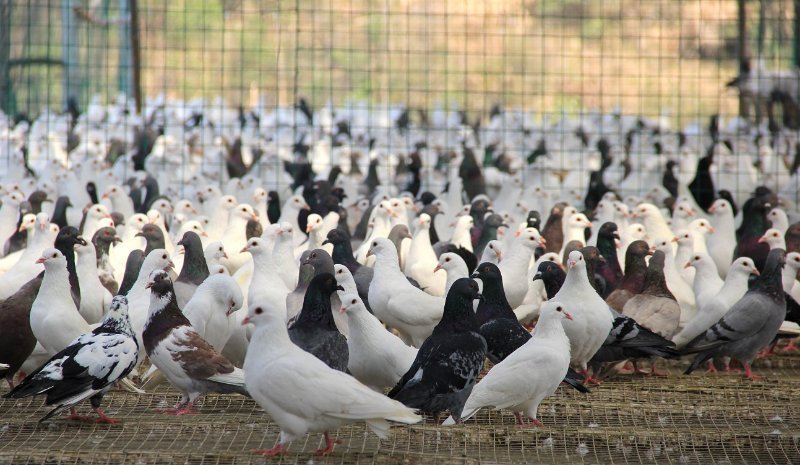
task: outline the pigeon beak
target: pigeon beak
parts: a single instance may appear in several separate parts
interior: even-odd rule
[[[255,215],[251,215],[251,220],[255,221],[259,221],[259,217],[258,216],[254,214]]]
[[[113,218],[111,214],[107,214],[103,217],[110,219],[114,219]]]
[[[573,267],[578,263],[574,260],[568,260],[568,267],[572,268]]]
[[[542,247],[545,247],[547,243],[546,239],[544,237],[540,237],[538,241]],[[591,223],[590,226],[591,228]]]
[[[320,244],[324,246],[325,245],[330,244],[330,241],[327,239],[326,239]]]
[[[101,197],[102,199],[106,199],[109,198],[109,194],[107,193],[103,193]]]
[[[313,227],[311,224],[308,224],[306,228],[306,232],[308,235],[311,231]]]
[[[114,236],[113,241],[115,243],[121,243],[122,241],[122,239],[118,236]]]
[[[621,242],[620,240],[615,238],[614,240],[615,248],[619,249],[620,247],[621,249]]]
[[[146,283],[144,287],[146,288],[144,289],[148,289],[151,288],[153,284],[152,282],[147,282],[149,283]]]
[[[761,236],[758,240],[757,242],[759,243],[763,243],[767,242],[767,240],[766,236]]]
[[[676,236],[677,237],[673,237],[671,240],[671,242],[673,242],[677,243],[679,240],[680,239]]]
[[[710,234],[714,234],[716,230],[715,229],[713,226],[709,226],[708,229],[708,230]]]
[[[687,262],[684,266],[684,269],[690,268],[692,266],[691,262]]]
[[[495,252],[498,259],[498,261],[500,261],[502,260],[502,256],[503,256],[502,252],[498,251],[496,252]]]
[[[20,225],[18,229],[18,232],[22,232],[28,229],[27,224],[24,223]]]
[[[246,317],[242,320],[241,325],[244,326],[250,323],[250,321],[249,317]]]
[[[690,217],[694,216],[694,212],[692,210],[688,210],[687,212],[687,216]]]
[[[166,268],[169,269],[174,269],[175,267],[175,266],[172,260],[169,260]]]
[[[589,222],[588,221],[588,226],[586,227],[591,228],[593,227],[593,223]]]
[[[135,237],[144,237],[144,234],[141,232],[139,232],[135,234]]]
[[[340,307],[338,311],[340,315],[341,313],[342,315],[346,313],[346,311],[345,307]]]
[[[515,233],[515,237],[519,237],[521,234],[521,232],[520,231],[516,231]]]
[[[566,319],[570,320],[574,320],[573,316],[569,313],[565,311],[563,313]]]
[[[250,249],[249,245],[248,245],[244,247],[240,250],[240,253],[244,253],[249,251]]]
[[[433,269],[433,273],[435,273],[440,270],[442,269],[442,265],[441,264],[437,264],[437,266]]]
[[[199,234],[202,237],[208,237],[208,236],[207,232],[203,231]]]
[[[76,242],[84,246],[88,244],[86,240],[80,236],[76,238]]]
[[[228,259],[229,258],[226,252],[224,250],[222,253],[222,257],[226,259]]]
[[[716,207],[715,206],[711,206],[708,210],[709,213],[714,213],[716,211]]]
[[[40,257],[34,262],[37,264],[43,264],[47,259],[44,257]]]
[[[756,275],[754,276],[759,276],[761,275],[758,269],[754,268],[751,270],[751,274]]]
[[[367,251],[366,257],[368,257],[373,256],[373,252],[371,248]]]
[[[311,209],[310,205],[306,203],[304,203],[302,207],[302,209],[309,210]]]

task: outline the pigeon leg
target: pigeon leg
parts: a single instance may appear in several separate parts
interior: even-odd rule
[[[709,373],[717,373],[718,371],[714,364],[714,361],[712,360],[708,360],[707,364],[707,368],[706,372]]]
[[[661,376],[666,377],[670,375],[669,371],[663,370],[659,370],[656,366],[656,362],[652,360],[651,365],[651,370],[649,374],[651,376]]]
[[[11,377],[6,377],[6,381],[9,387],[9,390],[13,390],[14,386],[13,380],[13,376]]]
[[[781,350],[781,353],[787,353],[797,351],[799,347],[798,347],[797,343],[797,339],[791,339],[788,345]]]
[[[284,455],[288,453],[288,449],[283,444],[279,443],[270,449],[256,449],[252,451],[254,454],[261,455],[267,457],[271,457],[279,455]]]
[[[96,423],[103,423],[112,424],[121,423],[121,420],[110,417],[106,415],[102,408],[97,408],[93,410],[95,411],[99,417],[96,421],[98,422]]]
[[[182,408],[178,409],[174,412],[171,413],[175,415],[175,416],[190,415],[191,415],[197,414],[197,412],[193,410],[193,402],[189,401]]]
[[[726,359],[724,363],[725,369],[724,371],[727,373],[737,373],[735,374],[741,373],[741,370],[735,368],[731,368],[730,363],[731,365],[731,359]]]
[[[70,414],[67,419],[73,421],[90,422],[94,423],[94,419],[93,419],[89,417],[78,415],[74,407],[70,409]]]
[[[583,384],[587,385],[590,384],[599,385],[603,382],[602,381],[596,378],[592,377],[589,373],[588,369],[585,369],[580,372],[584,377],[584,379]]]
[[[315,455],[324,456],[328,455],[332,453],[336,444],[341,444],[342,441],[338,439],[335,440],[331,438],[328,432],[325,432],[324,435],[326,446],[324,449],[319,449],[315,451]]]
[[[745,369],[745,378],[751,380],[763,379],[763,377],[759,375],[757,375],[752,372],[751,365],[750,363],[744,363]]]
[[[514,412],[514,416],[515,415],[517,427],[522,428],[528,428],[533,426],[538,427],[544,427],[543,423],[539,420],[534,418],[530,421],[526,421],[521,413]]]

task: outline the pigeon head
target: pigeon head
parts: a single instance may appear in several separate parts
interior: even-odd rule
[[[204,254],[207,258],[211,258],[218,261],[223,258],[228,258],[227,254],[222,243],[220,241],[216,241],[209,244],[204,250]]]
[[[24,215],[22,220],[18,229],[19,232],[23,232],[27,230],[41,229],[45,228],[47,223],[42,223],[41,225],[37,225],[37,215],[32,213],[28,213]]]
[[[66,226],[61,228],[56,239],[55,244],[60,250],[62,246],[72,249],[73,246],[78,243],[81,244],[86,244],[86,241],[81,237],[77,228],[70,226]]]
[[[88,208],[86,212],[86,216],[93,219],[98,220],[102,218],[111,218],[110,214],[105,206],[101,204],[95,204]]]
[[[778,229],[770,228],[758,239],[758,243],[767,243],[771,248],[775,248],[780,246],[784,241],[783,234]]]
[[[334,275],[338,284],[342,285],[347,284],[351,284],[355,287],[355,282],[352,274],[348,268],[345,265],[337,264],[334,267]]]
[[[100,242],[107,244],[119,243],[123,240],[116,235],[116,229],[112,227],[104,227],[97,230],[92,238],[92,242],[96,244]]]
[[[368,257],[374,255],[378,257],[390,257],[394,256],[395,259],[397,259],[397,252],[395,247],[388,239],[382,238],[377,238],[372,241],[369,247],[367,254]]]
[[[346,233],[339,229],[333,229],[328,232],[325,242],[323,241],[322,245],[328,244],[337,245],[344,242],[349,240]]]
[[[451,295],[464,300],[472,301],[480,298],[479,286],[473,279],[467,278],[460,278],[453,283],[448,293],[447,299],[450,301]]]
[[[139,213],[133,215],[128,219],[128,223],[138,231],[141,231],[142,229],[149,221],[146,215]]]
[[[298,210],[310,210],[310,207],[303,197],[300,195],[293,195],[287,202],[288,206],[295,208]]]
[[[128,311],[128,301],[126,297],[122,295],[117,295],[112,300],[109,306],[109,308],[101,324],[101,326],[108,328],[112,328],[117,331],[128,335],[132,337],[134,336],[132,328],[130,323]]]
[[[358,294],[350,293],[346,293],[340,296],[341,304],[342,305],[338,312],[341,314],[352,314],[360,311],[365,310],[365,308]]]
[[[310,265],[314,267],[316,274],[323,272],[333,273],[334,265],[332,257],[323,249],[313,249],[301,263]]]
[[[517,232],[516,239],[520,244],[529,249],[534,250],[538,247],[547,245],[545,239],[540,235],[538,231],[532,228],[525,228],[522,230]]]
[[[431,204],[435,199],[436,201],[436,196],[432,193],[428,191],[424,191],[420,196],[420,202],[424,205],[426,206]]]
[[[433,269],[434,273],[442,269],[449,272],[451,270],[455,269],[459,264],[463,263],[463,259],[455,253],[447,252],[440,255],[437,266]]]
[[[114,313],[118,315],[127,314],[128,306],[128,300],[126,296],[118,295],[113,297],[111,302],[109,306],[109,314]]]
[[[278,241],[282,238],[287,238],[291,239],[294,229],[290,222],[282,222],[278,231]]]
[[[208,266],[210,275],[219,274],[230,276],[229,272],[225,266],[220,264],[216,264]]]
[[[558,290],[563,282],[566,274],[559,264],[553,261],[541,261],[533,278],[533,280],[540,280],[544,283],[548,297],[552,297]]]
[[[498,263],[502,260],[503,256],[503,249],[504,247],[502,242],[498,240],[492,240],[487,243],[486,249],[490,250],[495,256]]]
[[[238,204],[235,209],[230,212],[232,216],[246,220],[253,220],[258,221],[258,217],[255,212],[251,205],[245,204]]]
[[[323,218],[319,214],[313,213],[307,217],[306,233],[309,234],[313,231],[318,229],[322,227],[323,223]]]
[[[37,264],[44,264],[45,269],[55,269],[59,267],[66,268],[66,259],[62,253],[57,249],[53,248],[45,249],[41,256],[36,261]]]
[[[559,321],[566,319],[569,320],[574,320],[573,316],[569,313],[561,302],[551,300],[544,303],[539,317],[539,321],[542,322],[552,319]]]
[[[411,240],[412,236],[407,225],[401,224],[396,224],[391,230],[388,237],[391,242],[395,243],[402,240],[407,238]]]
[[[149,241],[163,241],[164,237],[163,233],[158,225],[150,223],[143,225],[142,230],[136,234],[136,237],[143,237]]]
[[[417,220],[418,227],[424,229],[429,229],[431,224],[431,218],[428,214],[422,213]]]
[[[576,269],[586,269],[586,263],[585,259],[583,255],[580,251],[577,250],[570,252],[567,262],[567,266],[569,270]]]
[[[526,220],[526,227],[534,228],[538,230],[541,229],[541,216],[539,212],[535,210],[532,210],[528,212]]]
[[[730,203],[726,200],[721,198],[714,201],[707,211],[714,216],[721,216],[725,214],[732,214],[732,209]]]
[[[201,284],[202,287],[208,288],[219,308],[224,309],[226,316],[228,316],[242,307],[244,298],[241,289],[235,280],[231,277],[225,274],[216,273],[218,274],[210,274],[208,278]]]
[[[648,255],[653,255],[649,246],[644,240],[638,240],[631,243],[628,247],[626,254],[626,263],[628,256],[643,258]]]
[[[176,244],[182,246],[186,249],[195,246],[202,248],[202,242],[198,233],[190,230],[190,231],[185,232],[180,241]]]
[[[483,263],[477,266],[476,271],[472,274],[472,278],[478,278],[485,282],[487,281],[494,282],[502,280],[502,276],[500,271],[498,267],[491,263]]]
[[[163,295],[167,292],[172,290],[172,283],[167,272],[160,269],[158,269],[151,272],[145,285],[145,289],[152,289],[150,291],[159,295]]]
[[[172,262],[168,253],[165,249],[154,249],[147,254],[145,260],[147,265],[145,269],[162,270],[168,270],[174,268],[174,263]]]
[[[268,195],[268,194],[266,190],[260,187],[257,187],[253,192],[252,196],[251,197],[254,203],[258,203],[267,201]]]
[[[602,237],[606,238],[613,239],[619,248],[619,242],[620,238],[617,224],[613,222],[605,222],[601,227],[598,233],[598,237],[602,236]]]
[[[264,240],[258,237],[250,238],[240,252],[243,253],[248,252],[256,256],[256,255],[267,254],[268,250]]]
[[[334,276],[329,273],[323,273],[314,277],[310,282],[309,287],[316,287],[323,294],[321,295],[329,296],[337,291],[342,291],[345,289],[338,284]]]

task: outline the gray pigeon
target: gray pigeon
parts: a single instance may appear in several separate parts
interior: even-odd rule
[[[197,288],[209,275],[209,270],[205,259],[203,246],[200,237],[192,231],[187,231],[182,238],[177,244],[184,246],[184,261],[180,272],[174,284],[174,288],[177,302],[179,307],[183,309],[194,293]]]
[[[338,285],[332,273],[322,273],[311,280],[306,291],[302,309],[294,322],[288,329],[290,339],[299,347],[317,357],[330,367],[338,371],[346,372],[349,360],[347,341],[343,334],[338,331],[334,322],[331,304],[331,295],[344,288]]]
[[[777,333],[786,316],[786,303],[782,285],[782,269],[785,262],[785,250],[776,248],[770,251],[761,276],[757,278],[745,295],[715,324],[688,344],[683,353],[698,353],[690,367],[686,371],[687,375],[710,359],[727,356],[737,359],[744,365],[746,378],[753,379],[757,377],[751,372],[751,365],[759,350],[769,345]]]

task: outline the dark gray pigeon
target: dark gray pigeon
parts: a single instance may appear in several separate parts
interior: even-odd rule
[[[461,413],[465,403],[471,392],[483,367],[487,351],[486,340],[478,333],[479,327],[473,307],[473,301],[480,297],[477,283],[470,278],[460,278],[453,284],[446,298],[442,319],[434,328],[432,334],[423,343],[411,367],[387,396],[403,403],[407,406],[436,416],[443,411],[448,411],[456,422],[461,422]]]
[[[174,284],[174,288],[178,305],[182,310],[190,299],[199,285],[209,276],[209,270],[205,259],[203,246],[199,235],[191,231],[187,231],[176,245],[182,245],[184,249],[184,261],[180,272]]]
[[[143,226],[141,232],[137,233],[135,237],[142,237],[146,239],[145,257],[153,250],[158,249],[164,249],[166,248],[164,235],[161,229],[157,225],[148,223]]]
[[[745,366],[745,377],[751,380],[758,377],[752,373],[751,365],[759,350],[769,345],[777,333],[786,316],[786,302],[782,284],[782,271],[786,254],[783,249],[776,248],[769,252],[762,273],[753,283],[745,295],[716,323],[686,346],[684,353],[698,353],[686,373],[687,375],[710,359],[728,356],[738,360]]]
[[[338,290],[343,290],[342,286],[337,286],[334,275],[326,272],[314,277],[308,285],[303,303],[303,307],[296,319],[288,331],[292,342],[321,360],[333,369],[346,372],[349,360],[349,355],[346,337],[337,330],[333,317],[333,312],[331,306],[331,295]]]
[[[134,249],[129,254],[126,260],[126,265],[122,281],[120,284],[117,295],[126,295],[136,281],[144,261],[145,256],[143,251],[138,249]]]
[[[355,260],[350,239],[346,233],[338,229],[332,229],[327,235],[326,239],[321,245],[331,244],[333,246],[332,257],[334,263],[342,265],[348,268],[352,275],[356,284],[357,291],[369,312],[373,313],[368,303],[368,296],[369,286],[372,280],[374,269],[371,267],[363,266]]]

